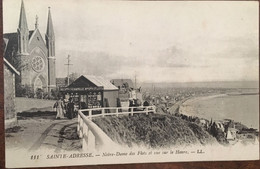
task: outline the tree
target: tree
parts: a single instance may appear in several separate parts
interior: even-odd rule
[[[58,88],[54,89],[51,89],[51,94],[50,99],[54,99],[57,100],[60,96],[60,94]]]
[[[36,91],[36,93],[35,93],[37,98],[39,99],[43,99],[44,97],[44,91],[42,89],[38,88]]]
[[[80,76],[79,73],[74,72],[70,74],[69,77],[69,83],[70,81],[69,85],[70,84],[73,82]],[[66,76],[65,81],[66,86],[68,83],[68,79]]]
[[[16,84],[16,96],[19,97],[27,97],[32,98],[34,97],[34,93],[31,87],[27,85]]]

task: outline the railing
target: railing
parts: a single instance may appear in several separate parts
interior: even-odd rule
[[[145,107],[108,107],[100,108],[86,109],[82,109],[78,111],[78,121],[77,132],[80,139],[81,137],[83,142],[82,145],[82,149],[85,150],[92,151],[105,148],[108,147],[112,147],[115,143],[98,127],[95,123],[90,120],[95,117],[101,117],[114,115],[118,117],[120,115],[129,115],[133,116],[135,114],[140,113],[144,113],[148,115],[150,113],[156,113],[155,110],[155,106],[147,106]]]

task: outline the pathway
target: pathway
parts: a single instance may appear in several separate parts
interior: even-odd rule
[[[17,149],[24,148],[30,151],[33,151],[41,149],[51,149],[57,153],[63,150],[75,150],[80,149],[81,146],[80,141],[77,137],[76,129],[77,123],[77,117],[72,120],[64,119],[60,120],[48,119],[40,117],[35,117],[33,118],[27,118],[19,121],[19,126],[22,128],[18,132],[14,132],[6,133],[6,146],[9,148],[13,148]]]

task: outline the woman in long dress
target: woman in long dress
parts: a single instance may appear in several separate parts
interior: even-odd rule
[[[70,119],[74,118],[74,104],[72,98],[69,98],[69,101],[67,105],[67,111],[68,115],[67,113],[68,116],[66,116]]]
[[[63,112],[64,108],[65,108],[64,103],[62,99],[62,97],[57,101],[56,102],[54,105],[54,108],[56,108],[57,116],[56,114],[56,119],[59,119],[64,118]]]

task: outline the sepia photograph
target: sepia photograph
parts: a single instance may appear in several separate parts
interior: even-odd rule
[[[145,1],[43,0],[3,0],[3,40],[4,106],[6,168],[65,166],[108,164],[205,161],[259,160],[259,1]]]

